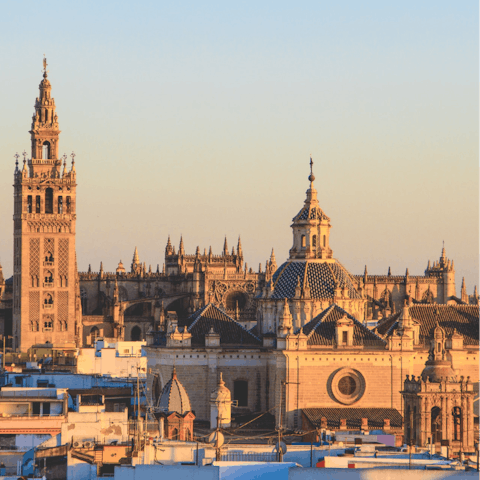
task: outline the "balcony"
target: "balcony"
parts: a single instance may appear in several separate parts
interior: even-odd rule
[[[54,262],[52,261],[53,262],[48,261],[44,261],[43,264],[44,267],[49,267],[54,266]]]
[[[49,282],[47,283],[43,283],[43,287],[46,288],[54,288],[54,282]]]
[[[43,304],[43,308],[46,309],[53,309],[53,304]]]

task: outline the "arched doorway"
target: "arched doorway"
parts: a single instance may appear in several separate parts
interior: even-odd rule
[[[175,428],[172,431],[171,435],[171,439],[174,440],[179,440],[179,430]]]
[[[142,336],[142,332],[140,327],[138,326],[134,326],[131,331],[131,341],[140,341]]]
[[[438,407],[433,407],[431,411],[431,425],[432,443],[440,443],[442,439],[442,426],[441,409]]]

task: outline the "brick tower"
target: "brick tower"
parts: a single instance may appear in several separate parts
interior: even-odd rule
[[[14,295],[13,318],[13,348],[18,351],[25,351],[34,344],[47,342],[58,344],[76,342],[76,320],[79,315],[77,297],[78,286],[75,251],[75,222],[76,177],[73,152],[71,169],[67,172],[66,155],[63,156],[63,166],[58,154],[59,127],[54,100],[51,96],[51,84],[47,77],[46,62],[45,58],[43,78],[39,86],[40,95],[36,100],[31,129],[31,159],[28,160],[26,152],[23,153],[23,170],[18,169],[18,153],[14,177]]]

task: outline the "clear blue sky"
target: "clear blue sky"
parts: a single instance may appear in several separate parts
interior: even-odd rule
[[[129,2],[115,1],[49,2],[10,2],[3,5],[0,34],[2,108],[0,112],[3,158],[0,164],[0,259],[7,277],[12,273],[14,154],[30,147],[28,130],[41,76],[41,60],[46,53],[61,130],[60,151],[77,153],[78,194],[77,249],[79,269],[98,268],[100,261],[112,272],[120,259],[129,267],[135,245],[146,264],[162,264],[168,233],[177,245],[182,233],[187,251],[193,254],[197,245],[220,252],[226,233],[231,247],[241,233],[246,262],[256,269],[274,247],[279,263],[287,257],[291,242],[290,220],[301,208],[307,186],[309,153],[313,154],[320,202],[332,222],[331,244],[335,256],[353,273],[361,273],[366,263],[371,273],[385,274],[390,265],[394,274],[421,274],[430,260],[438,259],[444,239],[448,256],[456,262],[457,292],[463,275],[470,294],[478,280],[478,18],[477,1],[434,1],[196,2]]]

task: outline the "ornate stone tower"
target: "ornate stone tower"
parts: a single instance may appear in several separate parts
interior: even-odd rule
[[[58,155],[59,127],[54,100],[51,96],[51,84],[47,77],[46,62],[44,58],[44,77],[39,86],[40,96],[36,99],[31,131],[31,160],[24,151],[23,169],[19,170],[17,153],[14,177],[14,296],[13,319],[13,346],[18,351],[26,351],[32,344],[49,342],[58,344],[74,342],[76,338],[77,320],[80,316],[76,295],[78,288],[75,251],[75,229],[76,177],[73,152],[71,170],[67,171],[65,154],[62,162]]]

